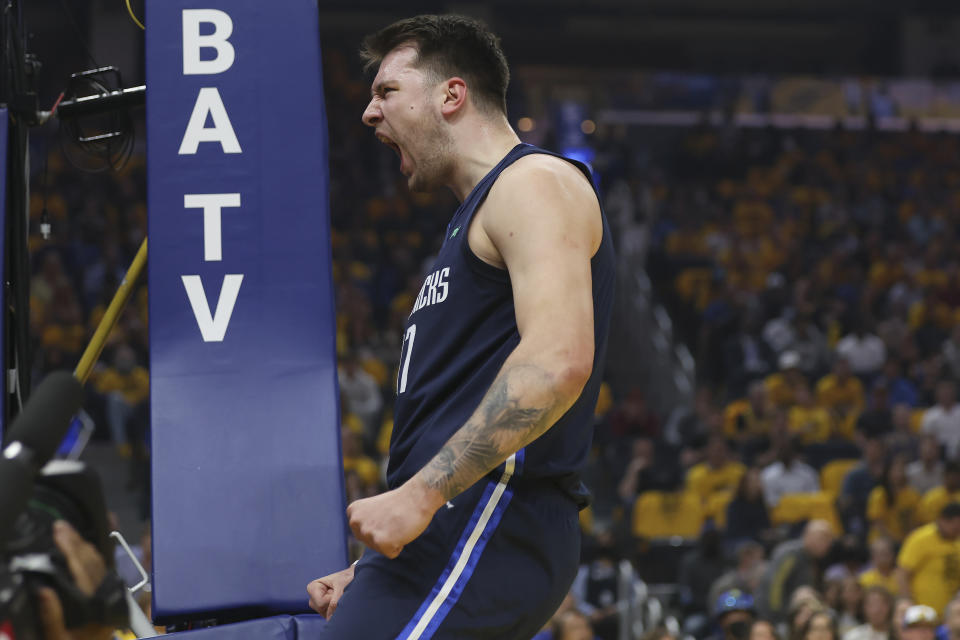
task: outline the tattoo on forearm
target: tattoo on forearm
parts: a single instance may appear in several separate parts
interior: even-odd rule
[[[553,389],[553,376],[542,368],[527,364],[513,366],[501,372],[468,422],[455,434],[423,469],[423,476],[428,486],[441,492],[446,500],[452,499],[515,452],[547,430],[555,421],[558,411],[567,409],[561,403],[560,397]]]

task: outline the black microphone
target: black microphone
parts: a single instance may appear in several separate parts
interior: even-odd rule
[[[65,436],[72,418],[82,406],[83,392],[81,383],[71,374],[65,371],[57,371],[46,376],[25,404],[21,413],[14,419],[4,439],[5,445],[4,457],[15,457],[7,455],[6,449],[18,442],[32,457],[31,461],[38,469],[51,459]]]
[[[38,386],[8,430],[3,450],[0,454],[0,551],[4,548],[17,516],[25,509],[32,493],[34,479],[39,471],[52,457],[67,432],[71,418],[81,408],[83,393],[81,384],[72,374],[60,371],[49,374]]]

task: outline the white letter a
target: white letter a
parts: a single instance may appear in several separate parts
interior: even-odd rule
[[[209,342],[222,342],[224,338],[240,288],[243,274],[227,274],[224,278],[215,312],[211,318],[209,304],[199,275],[182,275],[182,280],[204,341]]]
[[[219,93],[216,87],[205,87],[200,90],[183,137],[178,153],[180,155],[196,154],[200,142],[219,142],[223,152],[229,154],[242,152],[240,145]],[[204,127],[209,113],[213,126],[209,128]]]

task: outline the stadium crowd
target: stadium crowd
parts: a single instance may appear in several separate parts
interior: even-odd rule
[[[582,570],[569,597],[540,639],[618,638],[621,561],[628,561],[647,584],[656,586],[680,627],[647,629],[648,640],[680,636],[745,640],[960,640],[960,411],[956,385],[960,371],[960,261],[950,249],[957,236],[960,183],[957,137],[913,132],[777,131],[705,127],[655,134],[601,126],[593,137],[601,181],[626,183],[637,202],[638,220],[652,235],[648,273],[684,340],[696,354],[698,385],[694,405],[660,416],[649,410],[640,387],[616,398],[606,386],[598,404],[590,477],[603,477],[594,508],[583,512],[584,545]],[[325,52],[325,79],[330,130],[331,212],[344,467],[348,502],[382,491],[402,327],[456,200],[449,193],[409,194],[389,153],[378,148],[359,118],[370,90],[349,57],[334,48]],[[146,232],[145,175],[142,154],[120,173],[85,175],[64,164],[58,152],[41,147],[31,210],[34,275],[30,286],[35,379],[55,368],[73,368]],[[123,315],[91,382],[86,405],[100,431],[130,463],[130,488],[142,495],[144,518],[148,512],[148,382],[147,289],[144,283]],[[49,240],[38,234],[41,218],[53,223]]]

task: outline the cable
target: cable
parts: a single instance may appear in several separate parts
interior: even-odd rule
[[[125,0],[126,7],[131,18],[142,30],[145,30],[145,26],[135,15],[131,7],[130,0]]]
[[[135,144],[135,126],[129,110],[122,109],[103,114],[59,119],[61,148],[68,162],[77,169],[91,174],[110,170],[118,171],[125,166],[132,154]],[[106,68],[74,75],[65,93],[71,97],[91,93],[103,95],[111,91],[105,83],[111,74],[115,74],[114,83],[122,87],[122,81],[115,69]]]

